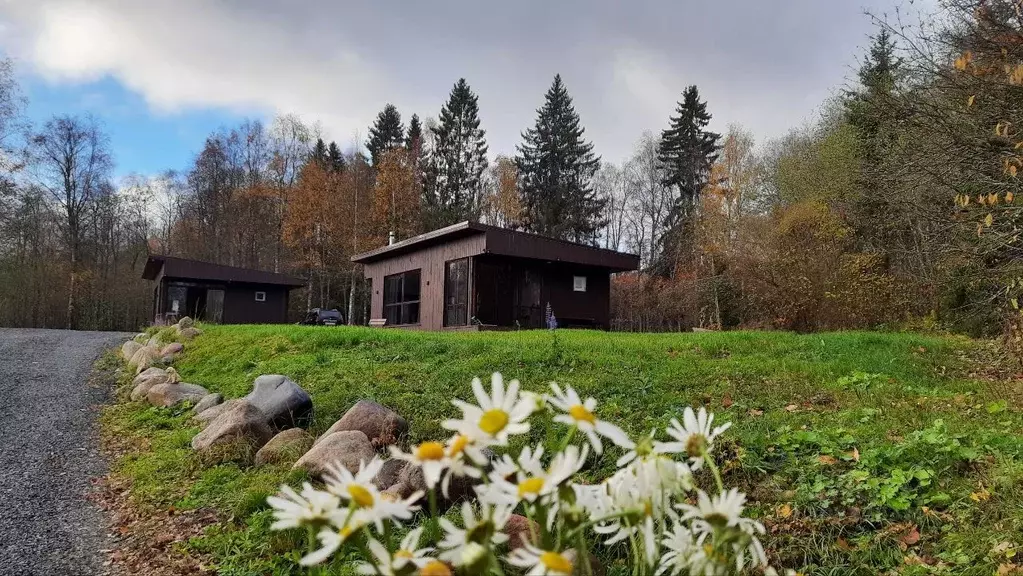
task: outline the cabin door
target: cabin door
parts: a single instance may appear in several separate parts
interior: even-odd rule
[[[208,289],[206,292],[206,308],[204,318],[205,321],[213,323],[222,323],[223,317],[224,295],[224,290],[218,289]]]

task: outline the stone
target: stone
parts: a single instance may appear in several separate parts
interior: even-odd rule
[[[319,438],[317,443],[334,432],[358,430],[362,432],[368,437],[375,448],[381,448],[397,442],[398,438],[404,435],[408,429],[407,421],[391,409],[370,400],[360,400],[352,407]]]
[[[122,357],[126,360],[130,360],[134,355],[142,346],[141,344],[133,340],[129,340],[124,343],[121,348],[121,353]]]
[[[138,333],[131,339],[134,341],[142,345],[144,345],[148,341],[149,337],[146,333]]]
[[[312,400],[308,393],[292,380],[282,375],[262,375],[255,379],[252,391],[244,398],[262,410],[268,417],[268,421],[271,426],[279,430],[295,427],[307,428],[311,421],[313,412]]]
[[[180,337],[186,340],[190,340],[202,334],[202,330],[194,327],[191,327],[179,330]]]
[[[199,414],[206,410],[222,403],[223,401],[223,396],[219,393],[212,393],[205,396],[197,403],[193,409],[194,414]]]
[[[536,522],[524,516],[517,514],[512,514],[501,531],[509,537],[507,545],[509,553],[534,541],[534,535],[540,535],[540,527]]]
[[[195,415],[193,418],[202,428],[207,425],[225,412],[229,410],[236,405],[245,401],[242,399],[231,399],[210,407]]]
[[[368,437],[361,431],[346,430],[332,433],[322,438],[305,454],[296,462],[293,468],[306,470],[312,477],[322,477],[328,470],[328,465],[336,463],[342,465],[354,474],[358,472],[362,463],[371,461],[376,453]]]
[[[151,347],[147,346],[142,346],[133,355],[129,362],[133,366],[135,366],[137,375],[138,374],[154,365],[159,358],[158,351]]]
[[[373,481],[378,490],[383,491],[398,483],[400,475],[403,470],[409,463],[408,461],[395,458],[385,460],[381,469],[374,478]]]
[[[193,438],[191,444],[192,448],[201,454],[203,460],[210,463],[216,462],[235,461],[250,462],[257,451],[265,445],[273,436],[273,432],[266,422],[266,417],[258,408],[245,401],[234,404],[221,414]]]
[[[161,349],[160,354],[162,356],[173,356],[179,354],[183,351],[183,344],[176,342],[168,344]]]
[[[405,485],[398,483],[386,489],[381,491],[381,493],[384,497],[393,501],[404,500],[410,497],[414,491]]]
[[[590,572],[588,573],[592,576],[606,576],[606,570],[598,557],[593,553],[589,551]],[[563,553],[566,558],[569,559],[573,566],[573,576],[584,576],[587,572],[576,562],[577,554],[575,547],[567,550]]]
[[[176,359],[176,355],[167,355],[162,357],[161,356],[160,363],[161,363],[165,365],[169,365],[173,363]]]
[[[184,329],[193,328],[194,326],[194,320],[188,316],[184,316],[177,322],[176,326],[179,332]]]
[[[153,335],[148,341],[146,345],[147,346],[160,350],[162,349],[162,343],[158,336],[159,335]]]
[[[169,407],[185,401],[197,402],[210,393],[206,389],[201,386],[185,383],[163,383],[152,386],[148,391],[146,395],[147,400],[151,405],[161,407]]]
[[[483,480],[466,476],[452,476],[448,482],[447,496],[439,492],[440,504],[446,508],[455,503],[465,500],[475,500],[477,496],[475,486],[483,482]],[[402,469],[397,482],[403,485],[409,494],[418,491],[426,493],[427,488],[421,467],[410,464]],[[480,451],[491,461],[495,458],[494,452],[487,447]],[[484,472],[489,471],[489,465]]]
[[[172,368],[166,370],[154,367],[146,370],[139,374],[133,381],[133,388],[129,398],[134,401],[140,401],[147,398],[148,392],[155,386],[159,384],[174,383],[178,381],[178,376],[176,371]]]
[[[314,439],[308,432],[300,428],[290,428],[275,435],[262,447],[257,451],[254,461],[255,465],[292,463],[296,461],[312,447]]]

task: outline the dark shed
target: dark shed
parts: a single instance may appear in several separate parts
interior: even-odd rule
[[[289,291],[305,285],[302,279],[280,274],[167,256],[150,255],[142,275],[144,279],[156,281],[153,300],[154,320],[157,324],[172,323],[186,315],[201,320],[214,323],[241,324],[283,323],[287,321]]]
[[[427,330],[499,328],[545,328],[548,306],[558,321],[558,326],[608,328],[610,312],[610,273],[636,270],[639,264],[639,256],[472,222],[463,222],[352,257],[353,262],[364,264],[371,289],[371,324],[414,327]]]

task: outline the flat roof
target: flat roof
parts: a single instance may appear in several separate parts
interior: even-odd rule
[[[365,264],[384,260],[469,236],[481,234],[485,235],[485,247],[481,253],[587,265],[606,268],[613,271],[626,271],[639,269],[639,255],[630,254],[520,231],[502,228],[470,221],[464,221],[351,257],[353,262]]]
[[[208,262],[161,255],[150,255],[143,271],[142,278],[155,281],[162,268],[164,277],[240,283],[278,285],[292,287],[301,287],[307,283],[299,278],[283,274],[252,269],[224,265]]]

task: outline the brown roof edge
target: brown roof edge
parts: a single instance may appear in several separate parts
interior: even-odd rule
[[[289,275],[246,268],[217,264],[209,262],[162,255],[150,254],[142,274],[143,279],[154,280],[162,268],[166,277],[177,278],[189,278],[239,283],[283,285],[281,286],[300,287],[307,285],[305,280]]]
[[[357,263],[369,263],[410,252],[453,239],[477,233],[488,234],[486,252],[511,256],[586,264],[604,267],[618,271],[636,270],[639,266],[639,256],[540,235],[469,221],[465,221],[354,256],[351,260]]]

